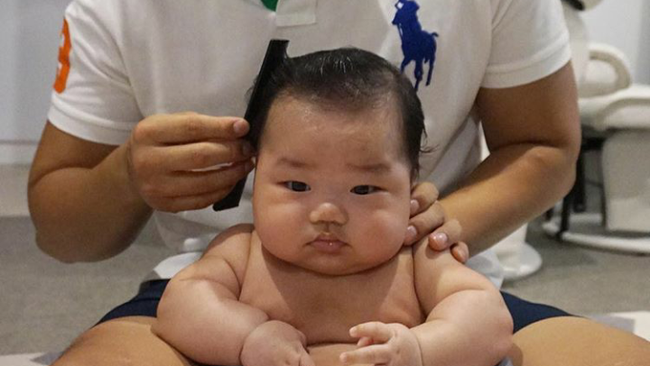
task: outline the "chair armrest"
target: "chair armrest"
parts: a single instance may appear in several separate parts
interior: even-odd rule
[[[589,47],[589,60],[583,81],[580,87],[579,94],[581,98],[587,98],[606,95],[627,88],[631,85],[632,81],[629,65],[625,55],[621,51],[614,47],[609,45],[597,43],[592,43]]]
[[[614,93],[599,97],[589,98],[582,98],[579,100],[581,121],[584,126],[588,126],[600,131],[628,129],[650,130],[650,86],[641,84],[633,84],[632,86]]]

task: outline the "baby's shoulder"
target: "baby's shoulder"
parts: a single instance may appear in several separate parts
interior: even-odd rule
[[[204,256],[218,255],[219,256],[226,256],[237,255],[242,252],[248,252],[250,245],[252,235],[254,228],[252,224],[238,224],[227,229],[218,234],[212,241],[204,252]]]
[[[216,236],[205,251],[203,257],[207,258],[211,257],[223,259],[227,263],[237,275],[237,277],[242,278],[247,265],[254,229],[253,224],[238,224],[223,231]]]
[[[219,251],[226,250],[230,248],[241,249],[241,243],[250,243],[254,227],[252,224],[238,224],[226,229],[218,234],[212,241],[206,250],[206,254],[214,250]]]

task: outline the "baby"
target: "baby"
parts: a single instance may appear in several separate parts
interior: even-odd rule
[[[254,225],[244,224],[230,228],[215,239],[200,260],[173,277],[160,302],[154,332],[192,360],[211,365],[313,365],[324,366],[362,364],[409,366],[432,365],[496,365],[511,347],[512,321],[499,293],[486,278],[457,262],[449,252],[434,253],[423,241],[411,247],[403,246],[410,212],[410,191],[416,181],[425,119],[415,90],[396,68],[377,55],[352,48],[318,52],[287,60],[274,74],[271,84],[265,89],[261,113],[252,123],[250,138],[258,152],[253,195]]]

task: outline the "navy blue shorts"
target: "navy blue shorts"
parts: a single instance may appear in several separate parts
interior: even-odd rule
[[[168,280],[155,280],[144,283],[141,287],[139,294],[129,301],[119,306],[112,310],[101,319],[97,324],[113,319],[130,316],[144,316],[155,317],[158,304],[168,282]],[[550,306],[526,301],[502,291],[501,293],[510,312],[514,321],[514,333],[525,327],[540,320],[562,316],[571,316],[571,314],[559,309]]]

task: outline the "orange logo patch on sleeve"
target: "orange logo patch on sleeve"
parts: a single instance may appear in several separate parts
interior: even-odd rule
[[[69,28],[67,20],[64,18],[63,28],[61,32],[61,43],[59,49],[58,64],[56,80],[54,84],[54,88],[57,93],[61,93],[65,90],[70,70],[70,62],[69,58],[72,47]]]

